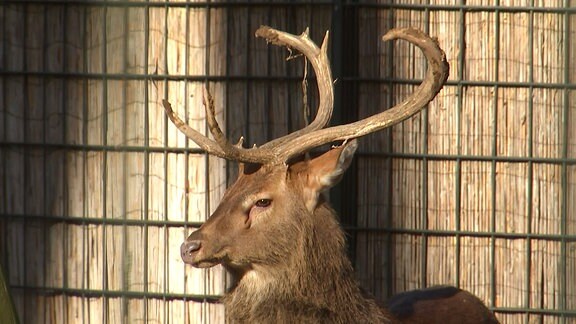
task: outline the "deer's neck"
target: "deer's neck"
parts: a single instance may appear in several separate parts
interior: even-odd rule
[[[298,242],[294,242],[294,253],[286,258],[285,263],[272,267],[261,267],[257,266],[239,276],[237,283],[224,299],[227,315],[231,322],[329,322],[340,323],[360,322],[383,323],[390,322],[390,315],[378,307],[372,299],[365,298],[354,278],[353,269],[346,255],[344,234],[335,217],[334,212],[326,203],[316,209],[314,215],[307,215],[306,219],[311,220],[303,226],[304,230]]]

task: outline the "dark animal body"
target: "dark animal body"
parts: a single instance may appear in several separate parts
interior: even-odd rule
[[[325,42],[319,50],[304,34],[299,37],[263,27],[256,34],[276,44],[289,46],[302,51],[311,62],[318,78],[321,105],[315,121],[307,128],[253,149],[243,149],[241,144],[234,146],[226,142],[213,115],[214,111],[210,97],[206,103],[208,122],[216,142],[202,137],[182,122],[173,112],[169,104],[164,102],[165,109],[176,126],[211,154],[241,162],[238,179],[226,192],[219,206],[209,219],[182,244],[181,253],[184,261],[196,267],[205,268],[221,264],[234,276],[234,284],[223,299],[226,310],[227,321],[231,323],[498,323],[495,318],[479,299],[467,292],[453,287],[438,287],[404,293],[392,298],[386,307],[382,307],[373,299],[363,292],[355,280],[353,268],[346,254],[345,237],[336,215],[323,194],[339,181],[353,159],[357,146],[355,137],[362,136],[365,130],[376,131],[408,117],[434,98],[447,78],[448,70],[443,53],[434,41],[422,33],[409,29],[398,32],[395,38],[404,38],[418,45],[424,52],[431,67],[426,79],[412,96],[375,120],[369,120],[362,125],[355,124],[343,130],[336,127],[325,129],[332,109],[332,80],[329,73]],[[300,156],[309,149],[338,140],[344,140],[343,144],[313,159],[304,159]],[[327,116],[327,120],[317,121]]]
[[[492,312],[490,312],[479,298],[464,290],[450,286],[437,286],[419,290],[415,290],[401,293],[394,296],[389,300],[386,306],[395,316],[400,323],[417,323],[421,324],[430,323],[458,324],[465,323],[499,323]]]

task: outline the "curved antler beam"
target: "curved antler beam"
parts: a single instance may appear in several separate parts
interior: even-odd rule
[[[428,68],[426,76],[422,83],[418,86],[414,93],[402,102],[385,111],[353,123],[318,130],[295,139],[289,143],[273,148],[279,160],[286,161],[295,156],[321,145],[335,141],[352,139],[366,135],[396,124],[408,118],[423,109],[437,94],[441,89],[449,76],[449,65],[446,60],[445,54],[439,46],[436,39],[433,39],[419,30],[411,28],[403,28],[401,29],[393,29],[383,36],[383,40],[403,39],[417,46],[423,51],[428,63]]]

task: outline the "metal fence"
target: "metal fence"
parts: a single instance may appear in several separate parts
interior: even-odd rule
[[[576,321],[576,66],[576,7],[574,1],[321,1],[4,1],[0,5],[0,263],[4,269],[22,323],[122,323],[145,322],[222,323],[224,310],[218,302],[229,280],[222,269],[199,270],[184,266],[179,257],[179,244],[212,213],[228,183],[234,180],[235,166],[206,155],[168,123],[159,101],[165,97],[194,128],[206,132],[201,91],[207,83],[215,97],[217,114],[231,140],[244,135],[249,143],[261,143],[303,126],[301,83],[304,69],[301,61],[285,62],[287,53],[252,37],[262,23],[297,34],[310,26],[311,38],[320,43],[325,30],[331,30],[331,57],[336,90],[335,123],[349,122],[381,110],[404,98],[424,76],[425,63],[420,53],[404,43],[384,44],[379,39],[391,27],[414,26],[438,37],[452,67],[448,83],[426,111],[395,127],[362,139],[356,161],[339,188],[330,194],[349,236],[350,252],[361,284],[381,300],[404,290],[446,283],[468,289],[485,301],[503,323],[571,323]],[[314,78],[310,77],[308,104],[315,106]]]

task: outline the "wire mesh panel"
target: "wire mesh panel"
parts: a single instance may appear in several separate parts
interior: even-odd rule
[[[0,255],[22,323],[221,323],[225,313],[218,301],[229,281],[221,267],[201,271],[184,266],[179,254],[180,244],[216,207],[227,184],[235,179],[236,167],[208,156],[167,121],[160,101],[167,97],[178,114],[196,129],[207,134],[202,99],[205,85],[214,97],[218,119],[232,142],[243,135],[249,144],[265,142],[304,125],[303,101],[313,109],[317,102],[312,72],[306,100],[302,94],[303,62],[297,57],[285,63],[288,53],[252,36],[262,23],[297,34],[310,27],[311,38],[320,42],[326,30],[331,29],[331,55],[337,97],[334,123],[351,121],[373,114],[405,98],[424,75],[425,61],[419,51],[404,43],[383,43],[379,38],[392,27],[415,26],[437,37],[451,65],[449,82],[425,111],[390,129],[362,139],[356,163],[332,199],[349,234],[349,242],[359,281],[380,300],[405,290],[447,283],[468,289],[485,301],[503,323],[571,323],[576,315],[576,117],[575,54],[576,19],[573,1],[379,1],[159,2],[137,1],[4,1],[0,6]]]
[[[393,26],[416,26],[438,37],[446,52],[451,66],[451,74],[447,85],[426,111],[384,133],[373,135],[363,141],[365,155],[359,158],[359,200],[358,227],[367,229],[358,233],[358,254],[364,253],[371,256],[358,258],[358,273],[367,287],[377,286],[377,295],[437,284],[448,283],[471,290],[494,308],[502,322],[573,322],[575,317],[574,245],[574,150],[573,139],[574,103],[574,22],[573,3],[565,1],[540,3],[532,1],[480,2],[446,2],[430,4],[421,1],[361,2],[355,5],[359,13],[359,28],[367,34],[379,34]],[[359,114],[371,114],[379,107],[374,102],[395,102],[412,90],[412,78],[422,78],[423,67],[417,64],[411,69],[405,69],[419,53],[413,53],[398,46],[380,57],[372,67],[367,59],[359,59]],[[378,51],[366,48],[366,58]],[[389,246],[388,254],[378,253]],[[377,82],[383,78],[391,83]]]
[[[208,302],[224,292],[224,272],[220,269],[202,272],[189,272],[180,261],[179,246],[192,226],[202,221],[216,205],[225,183],[222,160],[210,160],[176,131],[169,128],[159,103],[168,93],[178,94],[177,106],[180,112],[190,105],[201,106],[201,88],[192,82],[167,80],[168,71],[181,80],[187,75],[223,74],[219,60],[210,61],[205,58],[222,52],[223,42],[210,42],[210,32],[218,35],[223,12],[196,8],[155,6],[144,3],[59,3],[3,5],[3,66],[7,67],[3,80],[3,150],[3,263],[7,268],[16,306],[24,323],[60,323],[185,322],[220,321],[223,311],[220,305]],[[197,110],[186,110],[190,123],[202,130],[204,116]]]

